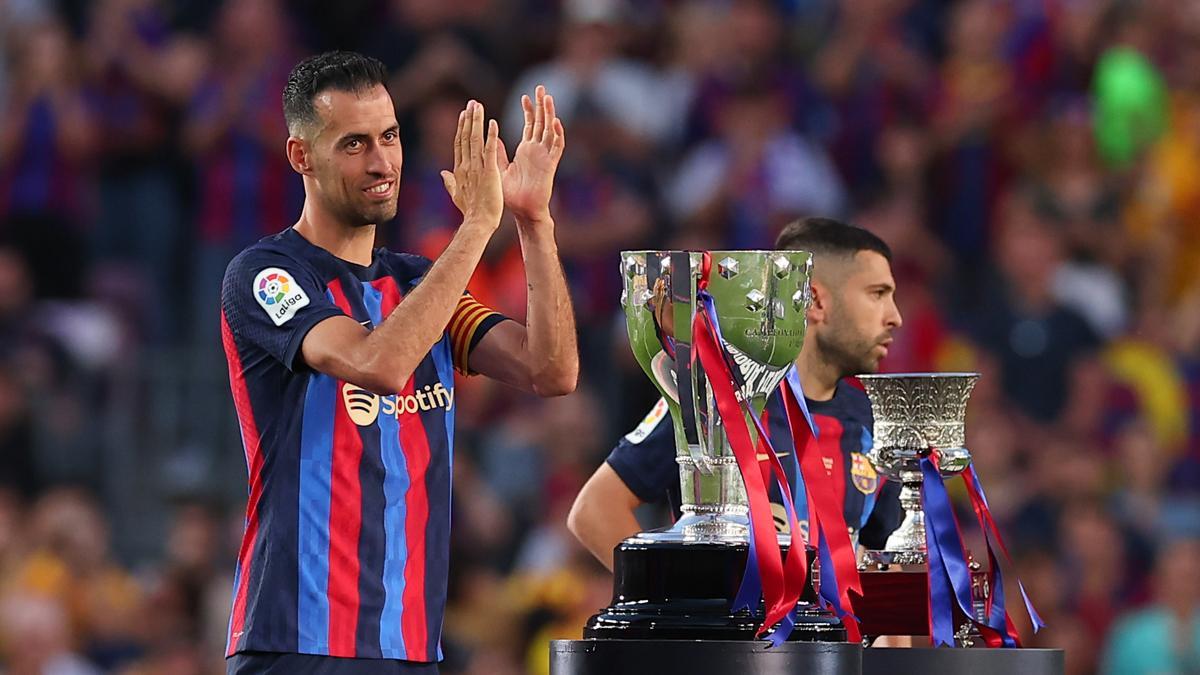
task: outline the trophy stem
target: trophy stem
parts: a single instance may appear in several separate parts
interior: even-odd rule
[[[922,559],[926,550],[926,539],[924,517],[922,506],[922,482],[920,473],[904,471],[901,476],[902,486],[899,497],[900,504],[905,512],[905,516],[901,526],[890,535],[886,544],[886,550],[892,551],[921,552]]]

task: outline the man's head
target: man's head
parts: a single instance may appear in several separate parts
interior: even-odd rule
[[[803,250],[813,253],[812,304],[808,312],[808,339],[818,349],[821,358],[837,368],[841,376],[877,371],[880,361],[886,354],[892,331],[901,325],[902,320],[894,300],[895,284],[890,268],[891,252],[885,242],[866,230],[826,218],[807,218],[788,224],[776,240],[776,249]]]
[[[401,165],[403,156],[394,106],[385,85],[387,75],[385,67],[375,59],[351,52],[328,52],[303,60],[290,73],[283,97],[284,113],[289,132],[287,155],[292,167],[304,177],[306,197],[338,223],[354,227],[385,222],[395,217]]]

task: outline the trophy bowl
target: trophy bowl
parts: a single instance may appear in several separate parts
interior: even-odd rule
[[[681,519],[668,531],[639,534],[641,540],[678,541],[748,541],[748,504],[739,468],[728,444],[704,371],[691,357],[691,323],[696,311],[696,291],[704,253],[695,251],[624,251],[621,264],[624,286],[621,298],[632,349],[641,367],[666,399],[674,427],[682,494]],[[742,381],[741,394],[759,415],[771,393],[777,388],[800,353],[806,330],[806,315],[810,297],[811,254],[801,251],[709,251],[710,269],[707,289],[714,299],[720,331]],[[669,302],[669,306],[657,308],[659,316],[668,311],[672,319],[671,331],[665,331],[656,318],[656,303]],[[674,355],[669,352],[666,342],[671,342]],[[685,274],[672,274],[673,270],[686,270]]]
[[[868,551],[863,563],[868,565],[921,564],[927,562],[924,517],[921,504],[922,478],[919,460],[933,454],[942,477],[949,477],[962,472],[970,465],[971,457],[965,443],[965,419],[968,400],[978,378],[978,373],[949,372],[945,373],[911,373],[858,375],[870,399],[874,419],[873,446],[867,457],[880,474],[902,485],[900,501],[906,515],[901,525],[889,538],[883,551]]]

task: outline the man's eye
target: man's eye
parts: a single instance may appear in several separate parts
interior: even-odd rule
[[[350,150],[354,150],[358,149],[362,145],[361,141],[357,140],[351,140],[347,142],[345,147]]]
[[[390,142],[396,140],[397,136],[396,132],[392,131],[387,131],[389,132],[385,132],[384,137],[385,140]]]

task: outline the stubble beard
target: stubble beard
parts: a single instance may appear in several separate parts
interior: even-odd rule
[[[350,202],[344,203],[337,209],[340,220],[353,228],[358,228],[385,223],[393,219],[398,211],[398,195],[385,203],[364,205],[356,205]]]
[[[837,368],[838,379],[850,376],[877,372],[881,359],[873,354],[876,346],[886,338],[886,334],[865,338],[854,334],[852,329],[837,321],[826,333],[813,335],[823,360]]]

